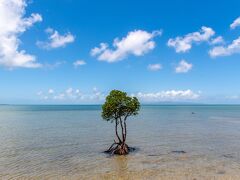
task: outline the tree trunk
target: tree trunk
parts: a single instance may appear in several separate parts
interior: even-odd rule
[[[118,129],[117,125],[118,127],[118,122],[116,118],[115,123],[116,123],[115,126],[115,132],[117,137],[119,141],[120,144],[122,142],[118,134]]]
[[[113,149],[112,153],[115,154],[121,155],[125,155],[129,153],[129,148],[127,144],[125,143],[126,141],[126,124],[125,119],[123,123],[123,121],[120,117],[119,119],[122,131],[122,141]],[[123,124],[124,122],[124,126]]]
[[[124,121],[124,130],[125,130],[124,134],[125,138],[124,139],[124,144],[126,141],[127,131],[126,122],[126,118]]]
[[[126,142],[127,131],[126,122],[128,116],[127,114],[124,118],[123,123],[124,121],[124,142]]]
[[[116,120],[115,129],[116,135],[119,141],[118,143],[116,142],[113,143],[107,151],[104,151],[107,153],[121,155],[126,155],[128,154],[130,149],[126,143],[126,132],[127,134],[126,125],[126,119],[122,120],[123,119],[119,118],[119,123],[118,122],[116,118],[115,122]],[[118,134],[118,124],[120,123],[122,132],[122,141]]]
[[[120,123],[122,131],[122,142],[125,142],[124,130],[123,125],[122,119],[120,117]]]

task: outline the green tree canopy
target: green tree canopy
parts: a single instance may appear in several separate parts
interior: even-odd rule
[[[135,97],[126,96],[128,95],[126,94],[128,93],[117,90],[112,90],[108,96],[106,97],[106,101],[102,107],[102,118],[108,121],[113,121],[119,118],[123,117],[127,117],[131,116],[139,114],[138,113],[140,108],[140,104],[137,98]]]

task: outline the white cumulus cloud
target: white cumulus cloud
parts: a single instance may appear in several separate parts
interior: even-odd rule
[[[238,38],[232,41],[232,43],[226,46],[217,46],[213,48],[209,51],[209,55],[212,57],[225,56],[229,56],[236,53],[240,53],[240,37],[238,37]]]
[[[78,60],[73,63],[73,64],[75,68],[76,68],[80,66],[86,65],[86,62],[83,60]]]
[[[196,32],[190,33],[182,37],[179,36],[173,39],[169,39],[167,45],[170,47],[176,48],[175,49],[177,53],[181,52],[185,52],[190,50],[192,47],[193,43],[198,43],[202,42],[207,41],[215,34],[214,30],[212,28],[203,26],[199,32]]]
[[[187,62],[188,61],[183,60],[182,59],[176,67],[175,70],[176,73],[186,73],[192,69],[193,65],[192,64]]]
[[[38,42],[36,44],[40,47],[46,49],[52,49],[61,47],[65,47],[68,44],[74,42],[75,38],[70,32],[67,33],[63,35],[60,35],[58,31],[52,29],[52,28],[48,28],[45,30],[48,35],[49,33],[48,41],[45,42],[41,41],[36,41]]]
[[[193,92],[193,91],[189,89],[187,90],[172,90],[162,91],[154,93],[147,93],[139,92],[136,94],[132,94],[132,96],[135,96],[141,100],[141,101],[146,102],[156,102],[173,101],[180,101],[197,100],[200,96],[200,92]]]
[[[26,0],[0,0],[0,65],[11,69],[16,67],[33,68],[37,68],[42,66],[41,64],[36,62],[36,56],[29,54],[24,50],[19,50],[19,46],[21,42],[19,36],[23,33],[35,23],[37,22],[41,22],[42,18],[40,14],[33,14],[29,17],[25,17],[25,9],[27,6]]]
[[[147,53],[151,50],[155,48],[155,43],[153,40],[153,38],[159,35],[161,35],[161,31],[157,31],[149,32],[142,30],[136,30],[128,33],[127,36],[122,38],[123,39],[115,38],[113,44],[113,49],[109,48],[109,45],[106,43],[102,43],[101,42],[100,47],[96,47],[91,50],[90,54],[93,56],[97,56],[98,60],[103,61],[110,62],[114,62],[122,60],[128,56],[129,55],[141,56]]]
[[[238,18],[234,20],[234,21],[230,26],[231,29],[235,29],[236,27],[240,26],[240,17],[238,17]]]
[[[149,64],[148,66],[148,70],[153,71],[158,71],[162,69],[162,65],[160,64]]]

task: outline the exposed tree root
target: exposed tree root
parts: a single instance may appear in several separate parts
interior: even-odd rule
[[[108,150],[104,151],[108,153],[111,152],[114,148],[115,150],[114,146],[119,144],[117,143],[113,143]]]
[[[110,147],[109,149],[104,152],[107,153],[111,155],[125,155],[130,154],[128,153],[132,151],[136,149],[134,148],[129,147],[126,143],[118,143],[114,142]]]

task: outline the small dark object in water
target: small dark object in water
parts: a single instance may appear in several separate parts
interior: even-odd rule
[[[192,112],[192,114],[195,114],[195,112]]]
[[[230,154],[224,154],[223,157],[228,158],[234,158],[234,156]]]
[[[223,170],[221,170],[216,173],[218,174],[225,174],[225,171]]]
[[[161,156],[163,154],[150,154],[147,156]]]
[[[183,154],[187,153],[185,151],[181,150],[177,150],[175,151],[171,151],[171,153]]]
[[[129,152],[133,152],[137,150],[135,147],[127,147],[129,148]]]

